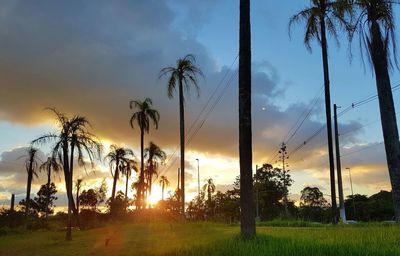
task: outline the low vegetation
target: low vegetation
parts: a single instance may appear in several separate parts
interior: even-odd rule
[[[63,229],[39,230],[32,232],[21,230],[14,230],[0,237],[0,255],[38,255],[42,256],[51,255],[202,255],[338,255],[400,255],[400,225],[383,226],[373,225],[350,225],[342,226],[320,225],[316,227],[257,227],[258,234],[256,240],[244,241],[238,238],[239,226],[201,222],[191,223],[180,223],[154,222],[150,224],[126,224],[121,222],[94,229],[75,232],[75,240],[65,242]]]

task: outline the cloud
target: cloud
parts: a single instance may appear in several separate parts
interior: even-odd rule
[[[228,184],[238,173],[238,115],[237,62],[231,66],[217,67],[215,57],[210,55],[209,50],[196,39],[196,30],[207,22],[207,14],[214,1],[175,0],[165,1],[152,0],[140,1],[50,1],[30,2],[14,0],[0,2],[0,75],[2,79],[2,89],[0,93],[0,120],[27,126],[42,124],[54,124],[54,117],[43,108],[53,106],[70,115],[77,114],[86,116],[92,123],[94,133],[104,140],[134,148],[138,152],[140,138],[138,128],[130,129],[129,120],[132,113],[128,104],[130,100],[152,97],[155,108],[160,111],[161,118],[158,131],[153,129],[145,137],[146,144],[151,140],[170,153],[179,145],[179,114],[177,97],[168,100],[165,79],[158,80],[158,73],[162,67],[174,65],[177,58],[189,53],[195,54],[199,65],[205,75],[205,79],[200,79],[201,95],[198,99],[193,95],[185,100],[186,130],[188,134],[191,125],[212,95],[211,103],[191,132],[202,126],[186,146],[193,155],[202,153],[214,162],[214,166],[207,166],[206,176],[215,178],[216,184]],[[274,64],[267,61],[253,62],[253,136],[254,162],[261,164],[271,159],[293,123],[311,105],[307,102],[297,102],[281,107],[288,84],[281,76]],[[324,131],[289,159],[294,170],[308,170],[310,175],[324,181],[327,165],[325,140],[326,132]],[[323,125],[319,120],[324,120],[322,100],[288,146],[289,153]],[[7,183],[2,182],[2,190],[17,189],[22,193],[24,185],[24,173],[16,167],[9,167],[3,162],[9,153],[3,153],[0,169],[3,178],[8,178]],[[81,169],[77,170],[76,177],[85,176],[88,183],[110,176],[107,168],[100,163],[95,173],[88,175]],[[160,168],[171,181],[176,184],[179,150],[170,163],[175,161],[174,165]],[[341,124],[343,132],[353,130],[362,126],[357,122]],[[359,143],[356,133],[343,139],[344,144]],[[186,163],[188,173],[192,174],[196,168],[189,159]],[[13,155],[18,155],[19,149],[11,149]],[[217,165],[217,158],[224,164],[224,168]],[[187,175],[190,182],[197,180]]]

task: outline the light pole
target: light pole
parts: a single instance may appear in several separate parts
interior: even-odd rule
[[[198,165],[197,168],[198,166],[197,170],[198,168],[198,196],[200,196],[200,179],[199,164],[199,159],[197,158],[196,160]]]
[[[355,204],[354,197],[353,188],[351,174],[351,170],[350,168],[346,168],[349,172],[349,176],[351,188],[352,198],[353,205],[353,209],[354,219],[356,218],[356,213]]]

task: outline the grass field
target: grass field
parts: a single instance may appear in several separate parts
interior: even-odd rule
[[[338,255],[400,255],[400,226],[380,226],[376,225],[356,226],[343,226],[333,227],[329,226],[315,227],[257,227],[258,237],[250,241],[241,241],[237,236],[240,229],[236,226],[208,223],[196,223],[178,224],[158,223],[156,224],[116,224],[101,228],[84,231],[73,231],[73,241],[68,242],[64,241],[64,231],[46,231],[20,232],[14,231],[0,237],[0,255],[14,256],[27,255],[36,255],[41,256],[52,255],[283,255]],[[106,238],[110,238],[109,246],[105,246]]]

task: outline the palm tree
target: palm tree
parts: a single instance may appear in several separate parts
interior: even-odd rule
[[[144,150],[144,154],[147,159],[148,166],[147,169],[147,182],[149,194],[150,197],[152,189],[153,176],[157,176],[158,174],[157,170],[159,165],[159,163],[163,164],[166,158],[166,154],[159,146],[152,142],[150,142],[148,147]]]
[[[208,205],[211,206],[212,193],[214,193],[216,189],[216,187],[214,183],[212,178],[210,178],[206,180],[206,182],[203,187],[203,191],[206,192],[207,192],[207,197]]]
[[[106,155],[105,160],[109,160],[109,165],[111,170],[114,169],[114,173],[112,173],[113,177],[113,183],[111,199],[111,206],[113,205],[113,202],[115,198],[117,181],[118,181],[119,177],[119,172],[124,170],[125,166],[126,165],[130,164],[131,160],[127,157],[131,156],[135,156],[132,150],[125,148],[118,147],[115,145],[111,145],[110,148],[110,152]],[[113,207],[111,207],[111,216],[113,214],[113,210],[112,212]]]
[[[128,199],[128,186],[129,180],[132,174],[132,170],[136,172],[138,171],[137,166],[137,162],[134,160],[130,159],[127,163],[123,164],[122,171],[126,178],[126,182],[125,195],[126,199]]]
[[[153,101],[149,98],[146,97],[144,101],[135,100],[130,102],[130,109],[136,108],[135,109],[139,110],[133,114],[130,120],[130,124],[133,129],[135,120],[140,129],[141,149],[141,162],[139,178],[140,184],[144,187],[144,137],[145,131],[148,135],[150,127],[150,121],[152,121],[156,129],[158,129],[158,125],[160,117],[158,111],[152,108]],[[139,207],[141,207],[143,203],[144,195],[145,190],[140,186],[138,192],[138,197]]]
[[[311,6],[303,10],[291,17],[289,24],[289,30],[294,23],[304,22],[306,24],[305,29],[304,43],[307,49],[311,51],[311,46],[310,44],[312,39],[317,39],[317,40],[321,46],[324,78],[325,98],[326,122],[328,141],[328,149],[330,173],[331,191],[333,223],[337,223],[336,202],[335,177],[332,136],[331,113],[330,84],[329,77],[328,50],[327,33],[331,34],[336,40],[338,35],[336,26],[339,24],[348,31],[349,29],[344,21],[344,15],[347,9],[349,10],[347,1],[343,0],[338,0],[334,1],[330,0],[310,0]]]
[[[350,1],[358,12],[354,28],[359,34],[361,51],[362,55],[367,52],[368,58],[374,69],[376,80],[376,84],[378,95],[382,127],[388,168],[392,189],[396,221],[400,221],[400,147],[395,108],[391,87],[389,68],[398,65],[396,54],[395,25],[395,20],[393,12],[393,3],[399,3],[398,1],[384,0],[354,0]]]
[[[160,186],[161,184],[162,190],[162,201],[164,201],[164,192],[165,186],[169,186],[170,184],[170,183],[166,176],[161,176],[159,182]]]
[[[83,179],[77,179],[76,184],[76,210],[79,215],[79,200],[80,190],[82,185]]]
[[[77,161],[80,166],[84,166],[86,163],[83,158],[86,156],[93,167],[95,158],[100,159],[102,146],[96,136],[89,132],[88,127],[91,126],[89,122],[85,117],[77,115],[70,118],[69,117],[53,108],[48,108],[56,115],[59,128],[58,134],[51,133],[42,136],[33,141],[32,144],[46,144],[50,142],[55,142],[52,149],[52,158],[58,158],[63,167],[64,176],[68,201],[68,223],[66,233],[66,240],[72,240],[72,210],[79,225],[79,217],[75,205],[73,193],[73,172],[75,156],[77,157]],[[77,155],[74,154],[76,149]]]
[[[160,72],[159,77],[168,76],[168,81],[167,86],[168,96],[170,99],[173,98],[176,87],[178,87],[179,99],[180,123],[180,149],[181,157],[180,161],[181,179],[181,194],[182,214],[184,214],[185,208],[185,134],[184,101],[184,90],[189,94],[191,87],[194,87],[197,93],[197,96],[199,96],[199,92],[198,81],[197,76],[199,75],[204,77],[203,73],[196,65],[196,60],[194,56],[188,53],[185,57],[178,59],[175,66],[163,68]]]
[[[240,175],[240,196],[241,218],[241,234],[243,238],[249,238],[254,237],[256,233],[255,226],[255,206],[253,196],[252,165],[252,136],[251,101],[251,36],[250,13],[250,0],[240,0],[240,20],[239,43],[239,127],[239,141]]]
[[[27,216],[29,215],[30,203],[30,198],[31,188],[33,177],[33,176],[38,177],[36,170],[38,165],[37,160],[37,155],[38,149],[35,148],[31,146],[27,150],[28,155],[26,156],[25,167],[28,175],[27,182],[26,202],[25,209],[25,215]]]
[[[51,174],[52,170],[57,173],[60,171],[61,171],[62,167],[58,162],[56,158],[52,157],[48,157],[46,162],[42,163],[39,168],[40,171],[44,171],[47,172],[47,185],[46,183],[48,194],[47,193],[46,204],[46,211],[45,216],[47,220],[48,217],[48,207],[50,200],[50,190],[51,178]]]

